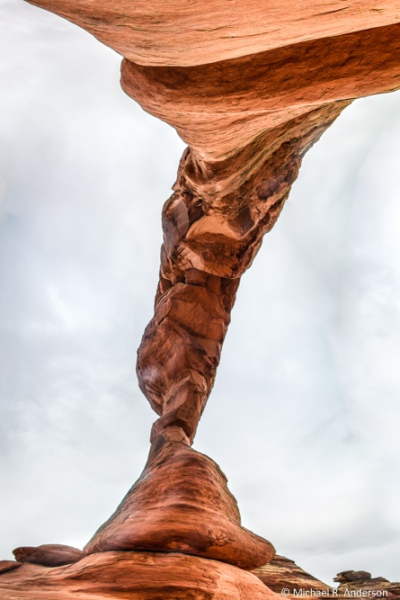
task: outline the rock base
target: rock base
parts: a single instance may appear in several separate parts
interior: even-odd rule
[[[267,588],[256,576],[237,567],[217,561],[176,553],[126,552],[102,552],[85,557],[78,562],[68,566],[49,568],[34,564],[25,563],[12,571],[0,574],[0,596],[2,600],[111,600],[115,599],[134,600],[278,600],[279,596]]]
[[[273,546],[266,540],[242,527],[239,510],[235,499],[228,489],[226,477],[214,461],[183,443],[170,440],[161,435],[153,445],[147,465],[141,476],[128,493],[116,511],[85,547],[85,555],[107,551],[128,551],[177,552],[226,562],[246,570],[251,570],[264,565],[272,559],[275,553]]]

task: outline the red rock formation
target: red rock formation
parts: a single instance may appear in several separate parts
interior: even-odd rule
[[[396,600],[400,599],[400,583],[392,583],[381,577],[371,578],[371,574],[361,571],[346,571],[338,574],[335,580],[341,582],[338,589],[331,588],[305,572],[292,561],[282,556],[277,556],[267,565],[250,573],[222,562],[176,553],[132,552],[109,552],[90,555],[69,566],[50,568],[35,564],[0,561],[0,599],[5,600],[105,600],[111,598],[129,600],[241,600],[276,600],[283,597],[297,598],[302,594],[306,597],[312,596],[343,599],[353,597],[378,597]],[[10,563],[7,567],[2,570],[3,563]]]
[[[87,556],[71,566],[51,569],[25,564],[1,576],[0,587],[8,599],[33,597],[84,598],[202,598],[250,600],[275,597],[256,577],[242,570],[261,566],[274,556],[271,544],[242,528],[236,502],[226,488],[226,479],[213,461],[189,448],[211,390],[241,275],[251,264],[265,234],[274,226],[298,172],[304,154],[354,97],[400,88],[400,13],[391,0],[382,0],[378,9],[371,0],[315,0],[289,4],[274,0],[264,3],[254,0],[210,0],[205,11],[199,0],[154,0],[150,2],[121,0],[29,0],[80,25],[126,57],[122,64],[122,88],[149,112],[173,125],[189,146],[183,156],[173,194],[163,209],[164,239],[154,317],[146,329],[139,351],[137,369],[140,387],[159,418],[152,428],[150,457],[145,470],[110,520],[101,527],[86,547]],[[56,550],[22,549],[15,556],[35,562],[59,560]],[[285,579],[286,565],[279,561],[257,574],[278,590],[278,578]]]
[[[337,588],[331,587],[322,582],[303,570],[293,561],[282,556],[275,556],[270,563],[253,571],[267,587],[282,596],[291,598],[306,597],[319,597],[343,600],[351,598],[367,597],[372,598],[387,598],[391,600],[400,600],[400,583],[390,582],[382,577],[371,578],[371,574],[364,571],[345,571],[338,574],[333,580],[340,583]]]
[[[383,30],[386,26],[399,22],[400,18],[398,6],[390,0],[380,0],[379,6],[371,0],[314,0],[286,3],[279,0],[270,0],[266,3],[255,0],[209,0],[206,11],[203,0],[174,0],[170,2],[159,0],[133,2],[128,0],[29,0],[31,3],[56,13],[79,25],[94,35],[101,41],[132,61],[139,64],[159,66],[172,65],[190,66],[210,63],[289,46],[304,41],[316,39],[326,40],[346,34],[376,28]]]
[[[37,547],[20,547],[14,550],[13,553],[17,561],[21,563],[29,563],[38,564],[50,567],[61,566],[77,562],[83,558],[84,554],[82,551],[67,545],[55,544],[47,544]]]
[[[237,288],[242,274],[250,265],[261,244],[263,236],[275,223],[297,175],[303,154],[331,123],[344,107],[345,103],[335,103],[321,107],[258,138],[246,148],[219,164],[200,165],[189,148],[182,158],[174,193],[163,209],[164,242],[161,253],[160,281],[156,297],[155,316],[145,331],[138,356],[138,375],[140,386],[153,408],[160,416],[153,429],[152,441],[165,428],[178,426],[193,440],[198,422],[212,387]],[[243,170],[244,165],[248,165],[247,177],[232,189],[232,183],[224,185],[226,178]]]
[[[122,64],[122,88],[149,112],[171,124],[189,145],[200,165],[197,170],[212,185],[214,180],[212,171],[204,166],[203,162],[221,161],[231,156],[261,135],[271,132],[267,142],[279,143],[280,126],[285,126],[294,119],[332,102],[349,101],[362,96],[393,90],[400,87],[400,49],[399,44],[400,24],[395,24],[387,27],[367,30],[327,39],[317,39],[238,58],[190,67],[155,67],[139,65],[125,59]],[[268,146],[261,144],[251,160],[253,146],[249,148],[245,159],[242,155],[234,164],[245,179]],[[240,183],[234,179],[230,185],[230,192],[235,191]],[[232,177],[234,172],[227,167],[227,173]]]
[[[333,581],[339,582],[338,593],[341,598],[357,597],[383,597],[392,600],[400,600],[400,582],[391,582],[382,577],[371,578],[371,573],[364,571],[359,571],[349,570],[338,573]]]
[[[274,549],[268,542],[241,527],[239,511],[235,499],[226,487],[226,478],[217,465],[209,458],[195,451],[182,442],[171,441],[160,436],[157,440],[158,449],[153,448],[152,455],[142,475],[129,492],[113,516],[99,530],[85,548],[86,554],[112,550],[147,550],[169,552],[179,552],[223,561],[245,569],[252,569],[269,561],[274,556]]]
[[[22,563],[20,562],[8,560],[1,560],[0,563],[0,575],[4,573],[6,573],[12,571],[22,565]]]
[[[280,597],[263,585],[255,575],[233,566],[217,561],[175,553],[125,552],[103,552],[86,557],[71,566],[50,568],[32,564],[24,564],[14,571],[0,575],[0,600],[190,600],[243,600],[247,598],[254,600],[276,600]]]
[[[282,589],[290,590],[288,596],[294,596],[296,591],[311,591],[325,593],[330,592],[332,588],[303,570],[294,561],[282,556],[276,555],[269,563],[253,571],[266,586],[275,592],[282,595]]]

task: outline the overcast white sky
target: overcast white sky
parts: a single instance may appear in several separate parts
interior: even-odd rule
[[[138,389],[135,374],[136,350],[146,323],[151,319],[161,240],[160,212],[169,195],[184,146],[172,129],[145,113],[119,89],[119,56],[70,23],[20,1],[0,0],[0,282],[0,486],[0,559],[9,558],[14,546],[64,543],[82,547],[113,510],[143,468],[148,450],[149,431],[155,416]],[[279,551],[328,583],[339,570],[361,569],[399,581],[400,529],[400,402],[400,93],[355,102],[309,153],[278,224],[268,236],[251,270],[243,277],[216,383],[199,428],[195,448],[211,456],[224,469],[241,508],[244,525],[271,540]]]

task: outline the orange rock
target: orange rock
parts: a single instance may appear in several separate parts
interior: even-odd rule
[[[282,556],[276,555],[269,563],[253,571],[267,587],[274,591],[282,596],[282,589],[289,590],[291,597],[296,597],[296,591],[314,591],[316,596],[326,595],[332,588],[326,584],[306,572],[293,561]]]
[[[295,180],[303,155],[353,98],[400,88],[400,13],[391,0],[382,0],[378,9],[372,0],[314,0],[289,4],[274,0],[264,3],[254,0],[209,0],[206,12],[199,0],[157,0],[147,2],[124,0],[30,0],[36,5],[51,10],[82,26],[123,55],[121,87],[147,111],[173,125],[190,147],[182,158],[173,197],[165,204],[163,215],[164,240],[154,318],[145,331],[138,356],[138,376],[141,389],[160,418],[155,424],[151,440],[169,427],[180,427],[191,442],[212,387],[239,280],[259,249],[264,234],[272,228]]]
[[[9,560],[0,560],[0,574],[8,572],[18,568],[23,564],[20,562]]]
[[[247,0],[209,0],[205,9],[201,0],[31,0],[32,4],[54,11],[88,30],[123,55],[121,87],[145,109],[173,126],[189,145],[182,158],[174,191],[163,210],[164,238],[154,317],[146,329],[139,349],[137,369],[140,387],[159,417],[152,429],[152,450],[145,470],[112,517],[101,527],[84,550],[89,555],[74,565],[51,570],[28,564],[0,577],[1,598],[57,598],[119,598],[187,600],[272,599],[277,597],[257,578],[241,570],[262,567],[257,575],[278,589],[282,580],[294,574],[301,581],[308,578],[285,561],[265,567],[275,553],[270,543],[241,527],[237,503],[226,487],[226,478],[212,460],[189,448],[213,385],[240,277],[251,264],[267,232],[273,227],[295,181],[303,156],[353,98],[400,88],[400,11],[391,0],[381,0],[378,9],[372,0],[303,0],[294,2]]]
[[[206,11],[202,0],[154,0],[150,1],[112,0],[28,0],[33,4],[54,12],[79,25],[124,56],[139,64],[160,66],[169,65],[190,66],[215,62],[297,44],[302,41],[338,37],[348,33],[383,27],[400,21],[398,6],[391,0],[380,0],[379,6],[372,0],[315,0],[284,2],[277,0],[262,2],[258,0],[208,0]]]
[[[51,567],[60,566],[73,563],[79,561],[84,555],[82,551],[70,546],[58,544],[46,544],[36,547],[20,547],[14,550],[13,553],[17,561],[24,563],[33,563]]]
[[[77,563],[69,566],[49,568],[31,564],[25,564],[17,570],[0,576],[0,596],[2,600],[170,600],[252,600],[278,600],[278,595],[266,588],[256,576],[231,565],[211,560],[175,553],[168,554],[144,552],[104,552],[86,557]]]
[[[141,476],[128,493],[114,514],[98,531],[83,550],[88,554],[113,550],[147,550],[167,552],[179,552],[219,560],[247,569],[252,569],[269,561],[274,556],[274,549],[269,542],[240,526],[240,515],[236,501],[228,489],[226,477],[212,460],[181,442],[171,441],[160,435],[154,443],[149,461]]]
[[[348,570],[338,573],[334,580],[335,582],[339,582],[338,593],[338,598],[361,597],[385,597],[391,600],[399,600],[400,596],[400,582],[391,582],[382,577],[371,577],[371,572]]]
[[[326,104],[394,90],[400,88],[400,49],[399,45],[400,25],[396,24],[386,27],[366,30],[341,36],[314,40],[230,60],[191,67],[151,67],[124,60],[122,64],[122,88],[148,111],[175,127],[183,140],[189,144],[197,159],[208,161],[225,159],[263,134]],[[249,161],[242,160],[242,173]]]
[[[371,578],[371,574],[364,571],[345,571],[340,573],[334,578],[334,582],[339,582],[338,588],[329,586],[300,568],[294,561],[284,557],[276,555],[272,561],[266,565],[253,571],[267,587],[280,595],[294,599],[300,596],[307,597],[315,597],[345,600],[351,597],[385,597],[391,600],[400,600],[400,582],[390,582],[382,577]]]
[[[220,164],[203,162],[188,149],[181,161],[174,193],[164,206],[163,215],[164,242],[161,254],[160,281],[156,296],[155,315],[145,331],[138,354],[137,372],[141,389],[160,418],[153,428],[152,441],[159,432],[172,426],[180,426],[192,442],[200,418],[213,385],[225,336],[241,275],[249,267],[261,244],[263,236],[275,224],[300,167],[302,156],[343,109],[346,103],[334,103],[321,107],[258,138],[247,147],[235,153]]]

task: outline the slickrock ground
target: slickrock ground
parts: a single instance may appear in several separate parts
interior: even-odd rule
[[[253,571],[267,587],[280,594],[284,588],[290,590],[292,596],[294,590],[300,591],[301,590],[321,592],[328,592],[331,588],[327,585],[306,572],[293,561],[283,556],[276,555],[269,563]]]
[[[337,592],[301,569],[292,561],[279,555],[268,564],[250,573],[222,562],[177,553],[125,552],[108,551],[88,556],[68,566],[50,568],[42,565],[7,561],[0,561],[0,599],[5,600],[24,600],[28,599],[43,600],[103,600],[112,598],[128,600],[243,600],[247,598],[257,600],[277,600],[282,597],[281,591],[287,589],[289,594],[284,593],[284,597],[297,598],[301,595],[334,598],[369,597],[396,600],[400,599],[400,583],[392,583],[381,577],[372,578],[369,573],[362,571],[346,571],[338,574],[335,580],[340,582]]]
[[[278,597],[265,584],[280,592],[283,580],[291,590],[294,585],[315,585],[324,592],[325,586],[282,557],[266,567],[275,554],[272,544],[241,527],[238,508],[226,485],[226,478],[213,461],[189,448],[213,385],[240,278],[253,261],[265,234],[273,227],[295,181],[304,155],[353,98],[400,88],[400,8],[391,0],[381,0],[378,7],[372,0],[314,0],[295,2],[247,0],[196,0],[28,0],[82,26],[124,56],[121,81],[123,89],[147,111],[173,125],[189,146],[182,157],[173,194],[162,209],[164,238],[154,316],[146,329],[138,354],[137,370],[140,387],[158,417],[152,429],[150,454],[146,468],[114,514],[85,546],[85,556],[73,549],[54,545],[17,549],[15,555],[22,565],[4,562],[0,582],[1,599],[127,598],[141,600],[258,600]],[[245,571],[261,567],[256,575]]]
[[[103,552],[86,557],[70,566],[50,568],[32,564],[24,564],[14,571],[0,574],[0,600],[108,600],[112,599],[137,600],[242,600],[246,598],[253,600],[278,600],[279,596],[270,590],[254,575],[236,567],[217,561],[175,553],[123,552]]]

